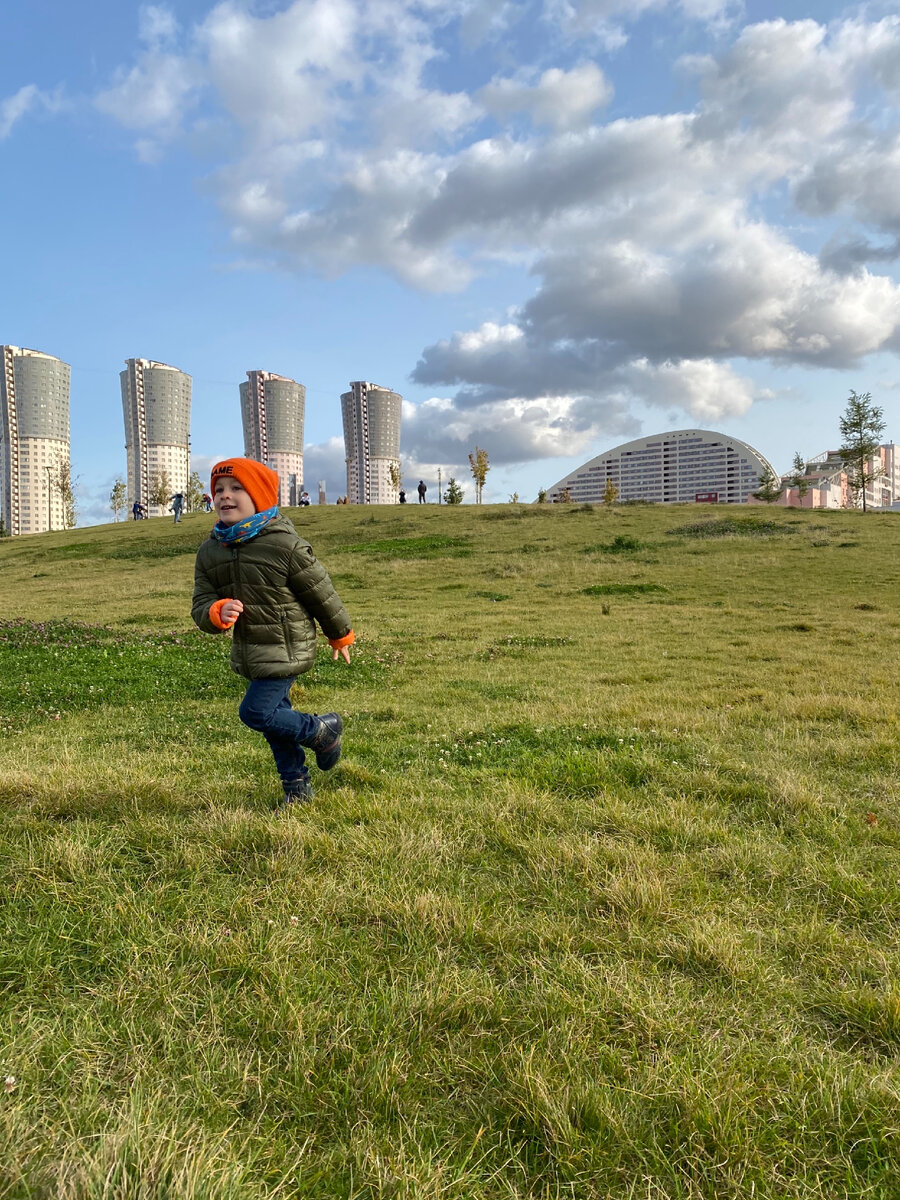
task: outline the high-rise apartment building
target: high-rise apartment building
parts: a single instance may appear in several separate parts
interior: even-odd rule
[[[279,475],[279,505],[294,505],[298,504],[303,482],[303,454],[305,403],[305,387],[289,378],[262,370],[247,371],[248,382],[240,384],[241,409],[246,456],[264,463]]]
[[[350,391],[341,396],[347,475],[347,497],[349,503],[374,504],[393,503],[397,497],[397,491],[391,480],[391,466],[399,468],[400,433],[402,398],[398,393],[369,382],[351,382]]]
[[[136,500],[143,504],[149,515],[163,515],[168,503],[151,503],[151,496],[158,495],[162,484],[169,493],[186,492],[190,475],[190,437],[191,377],[173,366],[150,360],[133,358],[126,360],[126,370],[120,373],[127,456],[127,484],[129,505]]]
[[[70,366],[53,356],[34,350],[5,345],[0,347],[2,370],[0,377],[0,514],[9,533],[13,535],[35,533],[64,528],[66,513],[65,495],[59,485],[59,467],[67,468],[70,460],[69,390]]]

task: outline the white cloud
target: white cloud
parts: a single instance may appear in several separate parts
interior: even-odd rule
[[[546,396],[534,398],[510,398],[468,407],[457,399],[434,397],[403,413],[402,448],[404,461],[417,463],[417,470],[441,464],[459,471],[466,462],[468,453],[476,444],[487,449],[492,461],[498,464],[514,464],[585,451],[597,437],[605,435],[623,436],[633,434],[638,428],[624,397],[610,398],[603,403],[587,406],[582,398],[570,396]]]
[[[766,225],[724,222],[717,241],[693,242],[668,252],[628,243],[600,247],[588,255],[556,254],[540,265],[544,285],[523,310],[531,339],[547,343],[570,339],[601,342],[608,361],[623,361],[643,355],[656,362],[684,357],[765,358],[843,367],[887,345],[900,324],[900,290],[889,278],[863,273],[853,278],[839,278]]]
[[[254,17],[239,4],[228,2],[215,6],[198,31],[198,40],[204,52],[210,78],[224,106],[239,125],[265,141],[307,136],[321,124],[330,125],[340,118],[343,105],[336,93],[336,84],[352,85],[358,66],[354,61],[353,40],[358,18],[355,6],[346,0],[314,0],[310,3],[293,3],[285,10],[266,17]]]
[[[146,5],[139,9],[138,22],[138,33],[140,40],[150,46],[157,47],[164,43],[174,41],[179,29],[177,20],[173,12],[164,6],[154,5]]]
[[[900,143],[892,110],[881,101],[900,90],[900,18],[835,22],[773,20],[747,25],[718,53],[683,60],[699,87],[699,100],[689,111],[604,121],[597,115],[612,94],[606,76],[587,53],[642,13],[661,12],[722,26],[738,7],[718,0],[546,0],[547,45],[514,75],[499,56],[500,40],[522,19],[523,7],[447,0],[297,0],[272,13],[228,0],[215,6],[191,35],[191,55],[174,53],[175,25],[167,8],[143,10],[146,51],[96,103],[155,145],[179,126],[202,86],[235,130],[232,157],[208,178],[244,254],[294,269],[333,275],[364,265],[385,269],[413,287],[434,290],[462,289],[497,261],[531,265],[534,292],[505,324],[487,322],[426,346],[412,378],[430,389],[456,388],[437,435],[425,431],[438,410],[431,400],[408,418],[421,462],[481,435],[507,440],[509,455],[527,458],[622,425],[633,402],[678,409],[700,420],[744,413],[757,394],[733,364],[748,359],[842,368],[898,343],[900,289],[865,265],[888,261],[900,245]],[[456,25],[491,65],[463,92],[445,67]],[[807,228],[795,232],[798,210]]]
[[[98,109],[127,128],[159,137],[170,137],[177,131],[184,115],[202,81],[198,76],[195,65],[180,56],[148,53],[128,72],[116,72],[112,86],[96,95],[94,103]]]
[[[802,211],[817,216],[827,216],[837,213],[862,221],[886,232],[900,233],[900,137],[892,131],[844,137],[800,173],[795,184],[793,194],[796,203]]]
[[[757,389],[751,381],[738,375],[731,366],[708,359],[669,361],[656,365],[645,359],[638,359],[628,365],[622,374],[637,397],[650,406],[683,411],[701,422],[715,422],[724,418],[741,416],[748,411],[757,395]]]
[[[827,28],[810,19],[791,23],[781,19],[750,26],[743,30],[732,48],[718,60],[709,56],[686,63],[698,73],[703,91],[703,101],[696,127],[696,136],[721,137],[752,126],[754,136],[776,141],[789,150],[812,139],[820,140],[843,126],[853,110],[853,81],[847,77],[841,55],[827,41]]]
[[[59,90],[53,93],[47,93],[33,84],[28,84],[0,102],[0,140],[6,139],[16,124],[30,112],[41,109],[47,112],[56,112],[63,106]]]
[[[343,438],[333,437],[325,442],[306,446],[304,452],[303,486],[309,493],[313,503],[317,503],[318,481],[325,481],[327,501],[334,503],[338,497],[347,494],[345,452]]]
[[[627,41],[626,24],[648,13],[674,9],[680,17],[717,26],[725,23],[732,12],[740,11],[740,0],[544,0],[544,14],[547,25],[559,28],[572,38],[591,38],[606,49],[619,49]]]
[[[500,118],[524,110],[529,112],[535,124],[553,127],[560,130],[582,127],[587,124],[594,112],[608,103],[612,96],[612,88],[601,69],[593,63],[586,61],[567,71],[552,67],[544,72],[535,85],[515,79],[496,79],[479,91],[478,98],[489,111]]]

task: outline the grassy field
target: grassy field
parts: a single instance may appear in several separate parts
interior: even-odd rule
[[[512,507],[315,508],[292,514],[334,577],[360,639],[352,667],[332,663],[324,641],[318,665],[295,690],[296,705],[345,715],[345,756],[306,807],[273,812],[279,791],[265,743],[235,719],[243,684],[227,669],[228,639],[201,636],[188,618],[194,551],[210,527],[208,515],[49,534],[0,542],[0,1195],[76,1200],[332,1200],[669,1200],[885,1198],[900,1195],[900,741],[898,687],[900,515],[755,509]]]

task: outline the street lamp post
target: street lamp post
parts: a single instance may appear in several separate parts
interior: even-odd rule
[[[51,467],[45,465],[45,471],[47,472],[48,500],[48,531],[52,531],[52,508]]]
[[[438,504],[442,503],[441,491],[442,485],[442,481],[441,468],[438,466]]]

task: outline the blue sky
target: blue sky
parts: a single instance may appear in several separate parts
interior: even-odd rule
[[[899,442],[900,255],[900,20],[888,4],[732,3],[727,0],[369,0],[63,4],[58,0],[7,0],[0,58],[0,218],[5,252],[0,341],[44,350],[72,363],[72,452],[83,524],[110,519],[107,494],[126,466],[118,375],[127,356],[153,357],[187,370],[194,378],[192,440],[197,467],[242,449],[237,386],[254,367],[287,374],[307,385],[306,480],[326,479],[331,499],[344,487],[339,395],[354,378],[391,386],[405,396],[402,454],[406,480],[456,474],[473,494],[465,456],[478,443],[492,458],[484,500],[531,499],[582,461],[639,434],[700,425],[744,438],[785,471],[796,449],[810,456],[837,443],[837,422],[850,388],[872,392]]]

